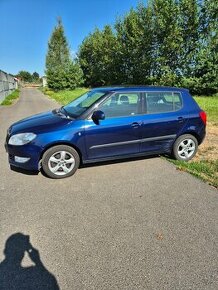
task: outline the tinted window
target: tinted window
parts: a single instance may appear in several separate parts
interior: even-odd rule
[[[139,94],[135,93],[119,93],[110,97],[104,104],[99,107],[99,110],[102,110],[105,114],[106,118],[115,117],[127,116],[136,115],[140,113],[140,98]]]
[[[165,92],[150,92],[146,93],[146,99],[145,97],[146,102],[145,106],[147,110],[147,113],[154,113],[169,112],[176,111],[181,108],[182,104],[181,97],[179,93]]]
[[[181,108],[182,108],[182,101],[180,93],[173,93],[174,95],[174,106],[175,110],[177,110]]]

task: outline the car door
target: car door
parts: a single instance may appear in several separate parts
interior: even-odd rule
[[[116,93],[111,96],[101,105],[96,109],[103,111],[105,115],[105,119],[100,121],[98,125],[92,120],[91,115],[85,122],[85,142],[88,159],[108,158],[125,155],[138,153],[140,144],[140,128],[142,123],[141,104],[141,93],[132,93],[128,92],[126,93]]]
[[[146,92],[143,96],[142,104],[143,106],[143,110],[145,113],[143,116],[143,123],[141,129],[142,134],[142,138],[140,148],[140,152],[166,152],[170,150],[173,143],[177,135],[182,129],[188,119],[188,114],[184,115],[182,111],[182,97],[180,93],[168,92]]]

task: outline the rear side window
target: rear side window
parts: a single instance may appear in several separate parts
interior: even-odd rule
[[[153,113],[171,112],[179,110],[182,106],[182,99],[180,93],[168,92],[149,92],[145,94],[145,110],[148,114]]]

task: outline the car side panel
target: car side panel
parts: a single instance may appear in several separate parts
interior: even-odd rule
[[[133,127],[132,124],[135,123],[141,123],[141,115],[137,116],[121,117],[114,118],[110,118],[100,121],[100,125],[96,125],[92,120],[86,120],[85,133],[86,147],[88,159],[94,159],[108,157],[112,157],[118,155],[134,154],[139,152],[140,134],[140,126]]]

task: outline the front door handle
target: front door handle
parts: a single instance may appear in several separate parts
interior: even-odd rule
[[[182,117],[178,117],[179,124],[180,122],[181,124],[184,120],[184,118]]]
[[[142,125],[140,124],[142,123],[134,122],[130,125],[134,128],[137,128]]]

